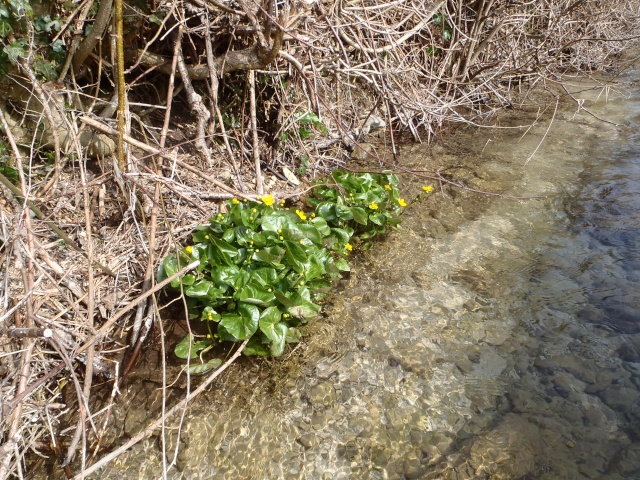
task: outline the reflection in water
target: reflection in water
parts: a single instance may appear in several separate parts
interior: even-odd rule
[[[546,200],[522,201],[480,198],[460,191],[431,200],[449,203],[443,211],[415,210],[400,231],[378,247],[333,312],[328,324],[353,341],[336,347],[335,355],[310,356],[308,364],[273,390],[257,387],[249,402],[216,405],[214,397],[193,408],[186,420],[184,438],[188,444],[171,478],[306,479],[640,479],[640,301],[639,296],[640,160],[638,129],[639,96],[597,103],[599,115],[630,125],[624,129],[604,124],[589,116],[567,111],[557,122],[533,160],[523,165],[547,129],[543,124],[522,139],[510,134],[474,132],[463,141],[479,153],[464,159],[473,166],[465,181],[472,187],[518,195],[546,195]],[[124,469],[156,478],[161,470],[156,448],[139,445],[100,478],[118,478]],[[420,149],[406,155],[424,169]],[[487,134],[495,140],[484,149]]]

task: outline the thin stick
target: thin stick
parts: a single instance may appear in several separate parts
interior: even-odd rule
[[[250,102],[250,119],[252,132],[253,154],[256,178],[256,189],[259,195],[264,193],[263,181],[260,163],[260,155],[259,140],[257,130],[256,107],[255,76],[255,71],[250,69],[249,74]]]
[[[247,338],[240,346],[232,356],[197,388],[186,397],[169,410],[163,416],[134,437],[125,444],[109,454],[84,471],[82,475],[76,475],[73,480],[80,480],[83,475],[88,475],[103,467],[133,446],[151,435],[162,424],[164,419],[171,416],[183,408],[192,400],[201,393],[237,359],[241,355],[242,351],[249,341]]]
[[[118,124],[117,149],[118,166],[121,173],[126,173],[127,166],[125,162],[125,144],[124,139],[125,131],[126,109],[125,73],[124,50],[123,15],[123,4],[122,0],[115,0],[115,19],[116,41],[117,73],[118,104],[117,117]]]
[[[531,161],[535,155],[547,136],[554,121],[556,115],[559,102],[559,97],[556,97],[556,102],[553,114],[546,131],[541,140],[535,149],[525,162],[525,166],[529,163],[530,159]]]

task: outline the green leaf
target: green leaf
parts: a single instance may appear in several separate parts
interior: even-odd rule
[[[284,306],[288,308],[290,307],[294,307],[295,303],[281,291],[277,290],[274,290],[274,294],[279,302]]]
[[[203,279],[196,282],[185,289],[185,295],[191,297],[196,298],[200,298],[207,297],[210,289],[213,288],[213,284],[209,281]]]
[[[274,268],[263,267],[252,271],[250,274],[250,282],[258,284],[266,288],[269,288],[274,285],[278,278],[278,274]]]
[[[196,243],[200,243],[208,241],[208,238],[210,234],[210,231],[208,227],[204,226],[198,226],[192,233],[192,240]]]
[[[330,227],[327,225],[327,221],[324,218],[317,216],[310,220],[310,223],[315,226],[318,231],[319,231],[321,235],[326,236],[330,235],[331,231]]]
[[[306,319],[311,318],[317,315],[321,311],[321,307],[311,302],[305,302],[301,304],[291,307],[287,309],[288,313],[294,317],[302,319]]]
[[[335,207],[335,211],[338,218],[348,221],[353,219],[352,208],[347,206],[341,205],[336,205]]]
[[[151,14],[149,17],[149,21],[158,25],[162,25],[162,21],[164,17],[164,13],[162,12],[158,12]]]
[[[262,249],[253,253],[252,260],[269,264],[278,263],[281,259],[285,252],[282,248],[275,246]]]
[[[267,306],[275,300],[274,294],[263,287],[249,284],[242,289],[238,294],[236,298],[241,301],[260,306]]]
[[[342,244],[343,245],[349,242],[351,235],[347,230],[339,228],[333,228],[331,229],[332,233],[332,237],[333,236],[337,239],[338,243]]]
[[[305,274],[305,279],[310,280],[318,278],[322,276],[326,273],[325,266],[325,259],[319,254],[309,256],[309,267]]]
[[[169,254],[163,261],[158,271],[157,276],[157,281],[161,282],[170,277],[179,271],[179,268],[177,258],[175,254]],[[180,285],[180,279],[176,279],[171,282],[171,285],[174,289]]]
[[[291,213],[284,211],[274,211],[269,214],[262,217],[261,222],[262,229],[265,231],[271,231],[277,233],[279,229],[284,229],[293,223],[293,218]]]
[[[286,340],[287,343],[297,343],[301,340],[302,336],[302,334],[298,328],[293,328],[289,327],[288,332]]]
[[[353,207],[352,209],[353,219],[358,223],[362,225],[367,225],[368,216],[364,208],[358,207]]]
[[[8,45],[4,47],[4,51],[8,56],[9,60],[13,63],[17,63],[18,58],[27,58],[29,53],[29,49],[27,43],[27,38],[21,38],[12,42]]]
[[[250,277],[249,273],[241,269],[237,265],[232,265],[227,267],[219,267],[211,271],[211,279],[219,286],[224,285],[233,287],[237,291],[249,282]]]
[[[380,226],[384,225],[386,219],[384,214],[383,214],[376,212],[369,215],[369,218],[371,221],[373,223]]]
[[[192,359],[198,357],[200,352],[206,348],[212,345],[213,341],[210,339],[195,341],[191,335],[188,335],[183,338],[183,340],[177,344],[174,350],[175,355],[179,358],[185,359],[188,358]],[[189,353],[189,349],[191,349],[190,355]]]
[[[321,245],[323,237],[319,231],[315,226],[308,224],[299,224],[298,227],[300,229],[307,239],[311,241],[317,245]]]
[[[223,240],[228,243],[233,242],[236,237],[234,229],[228,229],[226,230],[225,230],[222,236],[222,240]]]
[[[269,340],[271,341],[269,345],[272,356],[279,356],[283,353],[286,341],[287,334],[289,329],[287,325],[281,321],[281,313],[279,309],[275,307],[269,307],[263,311],[260,318],[259,325],[260,329]]]
[[[325,219],[327,223],[331,224],[331,223],[336,221],[338,219],[337,215],[335,211],[335,203],[331,202],[323,202],[316,207],[317,217],[321,217]]]
[[[295,271],[301,274],[305,272],[308,267],[308,260],[307,255],[303,247],[299,244],[294,243],[289,241],[285,241],[285,251],[286,249],[285,257]]]
[[[270,351],[263,343],[259,336],[255,334],[250,340],[245,347],[242,352],[244,355],[251,356],[258,356],[265,357],[270,355]]]
[[[222,254],[223,258],[228,259],[228,263],[231,263],[231,258],[232,258],[238,255],[238,249],[225,241],[211,236],[210,240],[211,244],[215,246],[220,253]]]
[[[196,363],[190,364],[188,368],[190,373],[195,374],[203,374],[208,372],[222,365],[222,359],[214,358],[205,363]]]
[[[210,321],[219,322],[221,317],[210,305],[204,308],[202,312],[201,319],[201,320],[206,321]]]
[[[249,338],[257,331],[260,314],[259,309],[254,305],[245,303],[241,303],[238,309],[239,315],[235,314],[223,314],[220,324],[232,335],[239,340],[243,340]]]
[[[0,38],[4,38],[8,35],[13,32],[13,29],[9,21],[5,18],[0,18]]]
[[[341,271],[350,271],[350,267],[348,263],[344,258],[340,258],[335,264],[337,268]]]

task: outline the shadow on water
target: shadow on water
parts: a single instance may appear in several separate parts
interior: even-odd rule
[[[640,139],[640,94],[612,95],[607,102],[595,91],[579,93],[597,114],[627,126],[616,127],[569,108],[560,112],[535,156],[527,163],[548,129],[541,123],[523,137],[508,131],[462,130],[454,140],[468,152],[461,159],[446,147],[436,148],[430,157],[422,146],[407,147],[403,153],[406,166],[425,169],[464,162],[463,181],[472,188],[546,198],[524,201],[482,196],[446,188],[409,214],[402,229],[359,260],[354,275],[316,334],[307,336],[307,350],[294,370],[283,369],[271,382],[231,375],[229,381],[193,405],[185,419],[182,452],[169,478],[306,479],[640,479],[640,323],[639,319]],[[125,453],[100,476],[106,479],[134,473],[144,479],[161,475],[161,457],[154,441]],[[419,192],[421,184],[406,178],[405,192]]]

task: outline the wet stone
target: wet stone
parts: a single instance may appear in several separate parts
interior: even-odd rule
[[[599,393],[599,395],[603,402],[614,411],[627,412],[631,411],[632,407],[640,398],[640,392],[637,390],[629,388],[616,386],[612,386],[612,387]]]
[[[336,392],[332,384],[328,382],[324,382],[317,385],[311,389],[309,396],[310,401],[314,407],[323,406],[329,406],[335,403],[337,396]]]
[[[421,459],[415,454],[411,454],[406,456],[403,462],[403,473],[408,480],[418,479],[425,473],[425,469],[421,463]]]
[[[301,445],[306,449],[310,449],[311,448],[315,445],[316,441],[316,436],[313,434],[306,434],[297,438],[297,442]]]
[[[455,357],[454,362],[456,366],[463,374],[467,374],[471,372],[473,370],[474,366],[473,362],[472,362],[465,356],[459,356]]]

